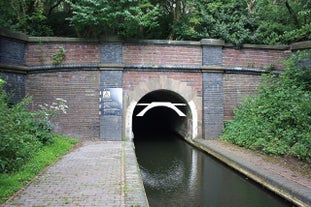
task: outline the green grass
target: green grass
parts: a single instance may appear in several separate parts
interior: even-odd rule
[[[54,144],[49,145],[44,147],[39,151],[37,155],[24,165],[19,171],[8,174],[0,174],[0,205],[4,202],[11,196],[16,192],[26,185],[37,175],[48,166],[54,163],[62,156],[72,149],[75,144],[78,143],[78,140],[59,135],[56,135]]]

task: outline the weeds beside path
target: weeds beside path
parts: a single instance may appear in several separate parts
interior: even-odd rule
[[[218,144],[220,146],[226,147],[226,149],[232,153],[237,155],[243,157],[243,159],[247,159],[253,162],[255,162],[254,157],[256,157],[263,162],[269,163],[270,166],[274,166],[274,168],[280,167],[279,170],[281,170],[285,172],[290,173],[290,176],[294,178],[302,178],[311,180],[311,163],[302,161],[296,158],[289,156],[283,156],[269,155],[251,150],[241,147],[238,146],[228,142],[220,140],[214,142],[214,144]]]
[[[72,149],[74,145],[78,142],[76,139],[69,138],[64,136],[57,135],[55,138],[55,142],[51,145],[45,146],[30,160],[19,170],[16,172],[8,174],[0,174],[0,205],[3,203],[15,193],[21,189],[25,186],[37,175],[41,172],[48,166],[54,163],[63,155]]]

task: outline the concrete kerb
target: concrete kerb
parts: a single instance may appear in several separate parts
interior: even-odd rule
[[[140,171],[135,152],[135,147],[132,141],[125,141],[127,142],[123,142],[123,156],[124,170],[125,174],[124,177],[124,184],[123,189],[125,201],[125,206],[148,207],[149,207],[148,199],[147,198],[144,187]]]
[[[311,206],[311,189],[298,184],[282,176],[265,169],[261,168],[261,169],[257,166],[230,153],[222,149],[218,148],[206,140],[200,139],[190,140],[192,139],[186,139],[189,143],[204,151],[213,156],[234,169],[267,188],[268,189],[282,197],[298,206],[305,207]]]

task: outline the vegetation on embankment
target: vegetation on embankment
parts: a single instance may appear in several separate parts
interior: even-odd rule
[[[0,173],[0,204],[6,201],[11,196],[30,182],[31,180],[48,166],[52,164],[60,158],[60,157],[73,148],[74,144],[76,144],[78,140],[58,135],[54,135],[54,143],[43,147],[30,159],[18,170],[10,173]]]
[[[256,95],[248,97],[234,110],[234,120],[227,122],[222,139],[246,148],[270,154],[285,156],[292,156],[307,162],[311,162],[311,51],[302,51],[292,55],[286,62],[286,68],[284,73],[276,74],[272,72],[263,76],[262,82]]]
[[[73,146],[78,140],[51,133],[53,125],[49,118],[60,111],[66,113],[66,109],[65,100],[59,99],[51,105],[45,104],[39,111],[33,112],[28,110],[27,105],[31,102],[30,98],[26,98],[18,103],[12,103],[8,94],[4,91],[3,87],[6,82],[0,79],[0,193],[0,203],[2,203],[18,190],[28,183],[47,166],[51,164],[73,147]]]

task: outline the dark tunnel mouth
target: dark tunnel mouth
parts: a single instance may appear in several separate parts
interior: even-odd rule
[[[149,93],[142,97],[137,104],[134,109],[132,120],[132,128],[134,136],[134,139],[149,139],[158,138],[163,136],[163,137],[167,137],[167,135],[178,135],[183,137],[187,136],[190,130],[189,121],[191,119],[191,115],[189,107],[186,100],[180,95],[172,91],[166,90],[157,90]],[[142,106],[139,104],[146,103],[151,103],[154,102],[169,102],[175,104],[185,104],[182,106],[176,106],[180,111],[187,116],[180,116],[172,109],[168,107],[163,106],[159,106],[152,108],[145,113],[141,118],[136,115],[141,112],[146,106]]]

